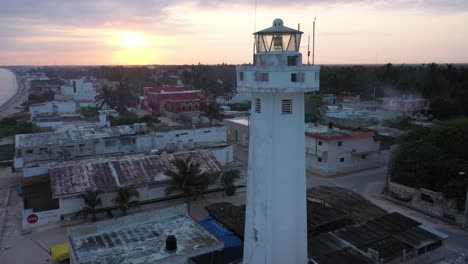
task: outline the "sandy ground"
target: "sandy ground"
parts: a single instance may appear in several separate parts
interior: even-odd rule
[[[18,80],[18,88],[17,92],[13,97],[0,107],[0,119],[6,117],[10,116],[14,114],[22,112],[20,108],[22,103],[26,102],[26,101],[28,97],[28,86],[29,86],[26,81],[19,79]]]

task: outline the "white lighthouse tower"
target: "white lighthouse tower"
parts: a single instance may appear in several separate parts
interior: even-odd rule
[[[306,178],[305,166],[304,92],[317,91],[319,87],[319,66],[302,65],[302,55],[299,51],[301,36],[303,32],[283,26],[282,19],[275,19],[272,27],[254,33],[256,50],[253,66],[237,66],[237,77],[238,91],[252,93],[252,103],[250,133],[248,178],[247,183],[247,205],[244,244],[244,264],[286,264],[284,263],[303,264],[308,263],[307,248]]]

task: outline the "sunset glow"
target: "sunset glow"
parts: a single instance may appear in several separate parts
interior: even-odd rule
[[[307,37],[312,35],[313,18],[317,15],[316,38],[316,60],[319,64],[420,63],[440,62],[462,63],[468,61],[468,54],[464,51],[468,44],[468,1],[415,1],[403,0],[393,4],[382,1],[356,0],[313,1],[297,0],[291,2],[269,1],[259,1],[255,12],[253,1],[141,1],[135,2],[102,0],[97,5],[90,1],[54,1],[48,0],[31,6],[23,4],[19,9],[16,2],[0,3],[0,65],[31,64],[49,65],[54,64],[148,64],[249,63],[252,57],[247,51],[252,47],[252,32],[258,29],[269,27],[275,18],[281,17],[288,27],[297,28],[299,23],[304,35],[301,52],[307,53]],[[80,10],[73,17],[59,10]]]

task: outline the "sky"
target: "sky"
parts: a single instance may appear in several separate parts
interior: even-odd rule
[[[312,35],[314,17],[316,17],[316,39],[315,60],[317,64],[429,63],[468,63],[468,0],[460,0],[261,0],[75,0],[16,0],[12,1],[0,1],[0,65],[96,65],[189,64],[248,63],[252,61],[253,31],[270,27],[274,18],[282,18],[285,26],[297,28],[298,24],[304,33],[301,45],[301,53],[307,53],[307,37]]]

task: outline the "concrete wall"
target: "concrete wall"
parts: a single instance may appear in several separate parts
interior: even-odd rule
[[[38,114],[51,114],[56,112],[57,113],[76,113],[76,103],[72,101],[49,101],[51,102],[46,102],[39,104],[31,105],[29,108],[29,113],[33,116],[37,115]]]
[[[245,126],[245,125],[234,122],[228,120],[224,120],[223,123],[226,127],[227,131],[227,141],[241,146],[248,147],[250,135],[249,132],[249,126]]]
[[[322,175],[335,175],[344,173],[348,173],[361,170],[378,167],[380,154],[379,151],[379,142],[374,140],[372,136],[364,137],[348,138],[336,140],[324,140],[311,137],[306,137],[306,162],[307,170]],[[341,142],[341,146],[339,146],[338,142]]]

